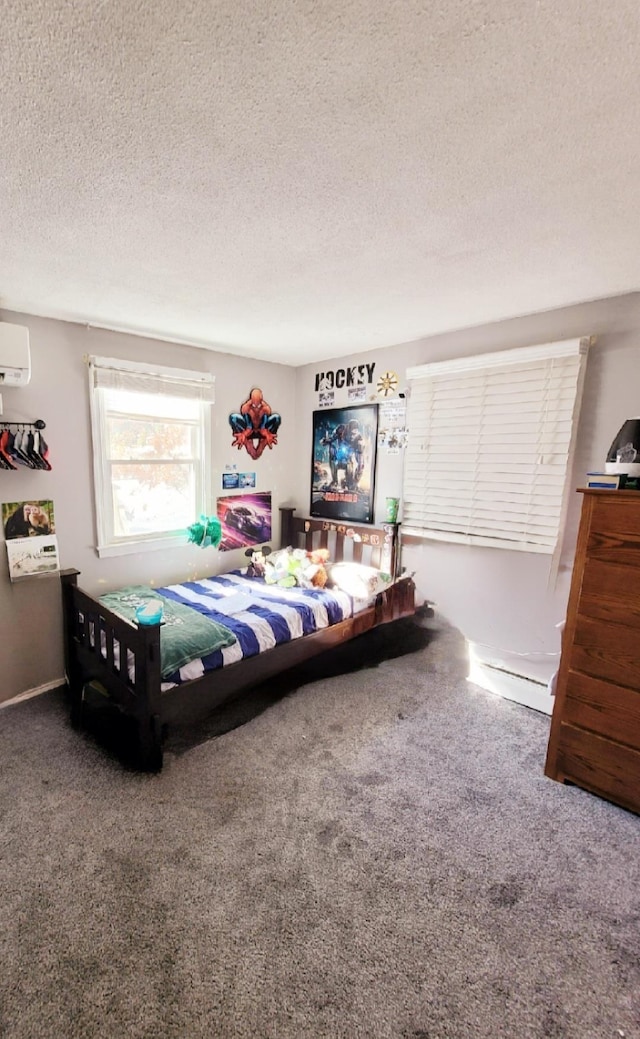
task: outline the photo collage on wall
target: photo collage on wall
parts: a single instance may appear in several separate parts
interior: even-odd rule
[[[406,400],[404,396],[393,400],[381,402],[379,406],[378,448],[388,454],[400,454],[407,445],[408,432],[406,424]]]
[[[222,489],[227,490],[247,488],[256,488],[256,472],[237,472],[235,468],[231,471],[225,471],[222,475]]]

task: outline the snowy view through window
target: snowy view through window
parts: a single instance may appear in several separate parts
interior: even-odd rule
[[[202,452],[202,406],[199,401],[120,390],[105,390],[104,406],[106,447],[112,493],[113,533],[116,538],[141,536],[182,531],[194,520],[200,498],[198,481]]]

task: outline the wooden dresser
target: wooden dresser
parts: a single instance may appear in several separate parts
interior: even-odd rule
[[[555,698],[545,772],[552,779],[571,782],[640,814],[640,491],[583,490],[584,498]]]

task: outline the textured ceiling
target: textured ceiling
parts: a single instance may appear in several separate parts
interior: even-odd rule
[[[265,0],[0,0],[0,305],[10,309],[148,332],[257,357],[297,364],[640,288],[640,18],[637,0]]]

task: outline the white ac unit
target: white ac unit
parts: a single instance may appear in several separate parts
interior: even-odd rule
[[[29,330],[26,326],[17,325],[4,322],[0,322],[0,387],[23,387],[29,382],[31,374],[30,353]]]

